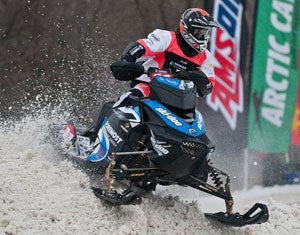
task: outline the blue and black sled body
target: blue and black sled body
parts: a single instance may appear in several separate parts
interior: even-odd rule
[[[230,180],[227,174],[213,166],[209,157],[215,148],[207,136],[203,116],[196,108],[196,88],[194,82],[160,75],[156,75],[150,82],[150,97],[143,99],[130,95],[117,105],[110,103],[96,113],[93,126],[90,130],[82,134],[74,134],[73,142],[77,154],[88,161],[96,162],[102,166],[106,184],[104,188],[92,188],[96,196],[115,205],[132,204],[140,203],[143,195],[148,192],[155,189],[157,185],[170,185],[174,184],[192,187],[223,199],[226,205],[226,211],[213,214],[206,214],[207,217],[235,226],[266,222],[268,218],[268,208],[262,204],[257,204],[245,214],[232,213],[233,200],[230,191]],[[122,191],[115,190],[114,184],[125,181],[128,187]],[[81,143],[77,140],[83,139]]]

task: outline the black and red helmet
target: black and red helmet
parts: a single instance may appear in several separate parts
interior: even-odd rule
[[[210,36],[211,30],[214,27],[219,27],[217,23],[209,13],[202,9],[198,8],[190,8],[185,11],[181,16],[180,23],[180,32],[185,41],[193,48],[198,52],[200,52],[206,49],[208,41]]]

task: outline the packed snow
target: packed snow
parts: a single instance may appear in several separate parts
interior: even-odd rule
[[[257,187],[244,191],[236,191],[232,193],[235,200],[234,210],[243,213],[256,202],[262,202],[269,206],[270,218],[267,223],[239,228],[226,226],[209,220],[204,217],[204,212],[213,212],[224,211],[225,207],[223,200],[208,195],[186,187],[159,187],[155,193],[146,197],[140,205],[135,205],[112,207],[96,198],[90,189],[89,177],[83,172],[75,168],[71,162],[62,157],[58,149],[49,139],[49,129],[53,123],[61,122],[54,115],[39,114],[34,117],[28,117],[18,121],[1,123],[0,134],[0,234],[34,235],[39,234],[71,234],[75,235],[90,234],[189,234],[295,234],[300,234],[300,185],[275,186],[270,188]]]

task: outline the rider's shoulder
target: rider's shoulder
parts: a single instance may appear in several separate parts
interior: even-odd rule
[[[161,41],[171,41],[172,38],[174,33],[175,32],[161,29],[155,29],[155,30],[151,32],[148,36],[149,37],[150,37],[158,42]]]
[[[211,52],[207,49],[206,49],[202,52],[206,54],[206,58],[210,60],[211,60],[213,56]]]

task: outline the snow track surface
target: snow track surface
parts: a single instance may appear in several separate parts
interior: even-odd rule
[[[1,123],[0,130],[0,234],[20,234],[24,235],[45,234],[70,234],[74,235],[105,234],[201,234],[300,234],[300,185],[268,188],[257,188],[244,192],[233,192],[236,204],[234,208],[242,213],[258,201],[268,204],[270,212],[270,220],[266,224],[235,228],[225,226],[205,219],[203,212],[212,212],[223,211],[225,207],[223,201],[188,188],[172,187],[164,188],[160,187],[158,191],[144,199],[141,205],[112,207],[102,202],[94,196],[90,188],[89,178],[82,172],[74,167],[69,161],[63,159],[56,147],[48,141],[49,137],[49,127],[53,123],[60,123],[59,118],[52,115],[41,114],[34,117],[27,117],[20,121]],[[175,193],[171,198],[170,193]]]

